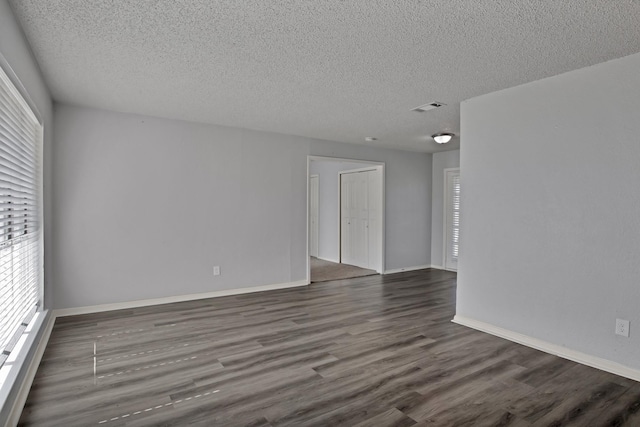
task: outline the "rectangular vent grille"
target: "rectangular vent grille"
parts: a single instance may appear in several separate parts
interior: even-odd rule
[[[411,111],[420,112],[420,113],[447,105],[444,103],[435,101],[417,107],[412,109],[411,110]]]

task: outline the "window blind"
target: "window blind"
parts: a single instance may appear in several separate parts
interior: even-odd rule
[[[451,257],[457,261],[459,254],[460,232],[460,175],[458,174],[452,178],[453,193],[452,202],[452,228]]]
[[[41,242],[42,238],[40,209],[41,203],[41,159],[42,127],[32,110],[4,71],[0,67],[0,329],[0,367],[4,364],[17,340],[40,304],[41,298]]]

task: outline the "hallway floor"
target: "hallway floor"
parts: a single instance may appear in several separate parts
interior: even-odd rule
[[[352,278],[378,274],[373,270],[361,268],[353,265],[337,263],[316,258],[317,257],[310,257],[311,261],[311,283]]]

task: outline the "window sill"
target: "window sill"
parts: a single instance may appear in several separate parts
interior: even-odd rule
[[[22,407],[16,409],[16,405],[23,405],[26,398],[38,364],[33,363],[36,357],[38,362],[42,355],[47,340],[53,326],[53,319],[50,312],[47,310],[36,313],[20,338],[18,342],[0,370],[0,425],[9,425],[16,424],[18,419],[12,420],[13,417],[19,417]]]

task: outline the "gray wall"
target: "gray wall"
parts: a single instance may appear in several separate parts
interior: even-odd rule
[[[444,224],[443,220],[444,212],[444,170],[448,168],[457,168],[460,164],[460,150],[453,150],[444,152],[434,153],[432,163],[432,221],[431,226],[432,230],[431,251],[431,265],[438,268],[443,268],[444,264],[443,257],[443,244]]]
[[[0,0],[0,65],[15,84],[21,91],[42,122],[44,131],[43,165],[44,207],[43,213],[45,232],[45,247],[44,308],[49,309],[53,307],[53,291],[51,253],[52,232],[51,221],[53,195],[51,183],[53,107],[50,95],[28,44],[6,0]],[[8,375],[2,389],[0,400],[0,425],[5,425],[8,421],[20,387],[26,376],[26,371],[34,356],[36,348],[41,339],[45,328],[41,328],[34,334],[29,334],[26,343],[27,350]],[[48,312],[42,324],[47,324],[50,314]]]
[[[640,276],[640,220],[640,120],[640,53],[631,56],[466,101],[462,106],[462,132],[465,140],[461,155],[463,221],[461,254],[459,262],[457,314],[639,369],[640,365],[640,287],[638,283]],[[615,318],[631,320],[631,338],[614,335]]]
[[[51,227],[53,194],[51,179],[53,120],[53,107],[50,94],[31,51],[28,43],[6,0],[0,0],[0,53],[4,57],[5,61],[0,58],[0,63],[4,68],[7,64],[14,71],[4,69],[6,73],[17,83],[11,74],[15,74],[26,91],[30,103],[42,120],[44,128],[44,161],[43,168],[44,206],[45,248],[45,275],[44,279],[45,285],[44,302],[45,308],[53,307],[52,276],[52,265],[49,258],[53,236]]]
[[[5,68],[7,64],[13,71],[26,91],[31,105],[36,110],[43,122],[44,130],[44,152],[43,175],[44,198],[45,254],[45,308],[51,308],[53,304],[52,281],[52,267],[49,257],[51,253],[52,231],[51,227],[53,194],[51,183],[52,145],[52,128],[53,122],[51,97],[26,39],[7,1],[0,0],[0,53],[5,61],[0,58],[0,64]],[[14,84],[19,85],[14,79],[10,70],[5,69],[6,73],[14,80]]]
[[[310,175],[317,174],[319,177],[319,209],[318,257],[327,260],[335,262],[339,262],[340,252],[340,202],[339,173],[342,171],[361,168],[368,165],[364,163],[355,163],[331,161],[319,161],[315,160],[310,162]]]
[[[56,267],[55,300],[58,309],[306,280],[306,192],[307,154],[385,162],[387,174],[387,267],[398,268],[428,263],[430,256],[430,223],[431,155],[320,141],[292,136],[155,118],[55,104],[56,154],[54,176],[56,199],[54,252]],[[214,277],[211,270],[215,264],[221,266],[222,275]]]

